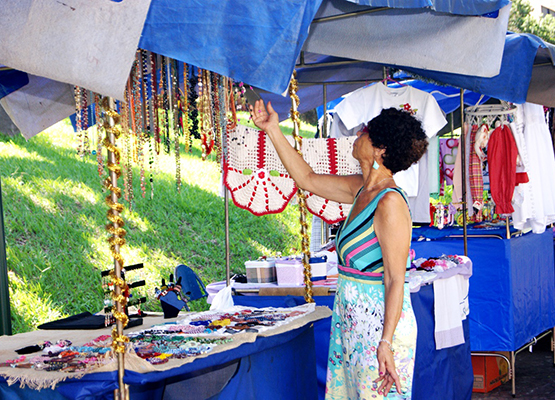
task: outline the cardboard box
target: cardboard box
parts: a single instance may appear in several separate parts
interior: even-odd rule
[[[303,285],[304,281],[304,267],[302,262],[300,258],[286,258],[284,259],[277,259],[275,263],[276,272],[278,285],[299,286]]]
[[[247,283],[269,283],[276,282],[276,278],[275,259],[266,259],[264,260],[250,261],[246,261],[245,263],[247,279]]]
[[[476,356],[472,355],[472,362],[474,378],[473,392],[486,393],[498,387],[503,383],[507,382],[509,377],[508,370],[508,366],[507,361],[499,357],[491,356]]]

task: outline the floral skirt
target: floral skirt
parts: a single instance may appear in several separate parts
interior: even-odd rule
[[[393,337],[395,366],[400,378],[402,395],[397,394],[395,383],[386,398],[377,393],[379,385],[373,382],[379,375],[376,351],[382,335],[384,316],[384,284],[374,282],[370,283],[340,274],[332,318],[326,389],[326,399],[340,400],[345,399],[411,399],[411,394],[416,344],[417,326],[411,303],[408,285],[405,284],[402,312]]]

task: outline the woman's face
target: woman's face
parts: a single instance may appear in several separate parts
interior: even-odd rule
[[[363,130],[357,131],[357,138],[353,144],[352,156],[360,162],[363,160],[369,161],[371,164],[374,160],[374,148],[371,140],[367,131]]]

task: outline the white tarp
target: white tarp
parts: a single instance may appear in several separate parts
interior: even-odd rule
[[[34,0],[2,0],[0,8],[0,63],[18,70],[59,81],[84,87],[95,92],[122,100],[126,83],[134,60],[140,37],[150,4],[150,0],[115,1],[109,0],[70,0],[56,1]]]
[[[428,10],[422,11],[393,9],[343,18],[312,23],[308,37],[303,49],[310,52],[385,64],[396,65],[474,76],[489,77],[497,75],[500,70],[510,9],[510,5],[501,9],[497,18],[460,16],[433,12]],[[325,1],[314,19],[347,13],[343,3],[340,10],[333,1]],[[361,11],[361,7],[353,4],[352,12]]]

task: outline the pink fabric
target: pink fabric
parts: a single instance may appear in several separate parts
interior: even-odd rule
[[[377,237],[376,237],[371,240],[365,243],[364,245],[360,246],[354,250],[349,253],[346,258],[346,264],[349,265],[350,265],[350,259],[355,255],[374,244],[378,241]]]
[[[474,149],[477,133],[479,129],[478,125],[473,125],[471,133],[469,168],[469,172],[470,188],[473,202],[472,206],[477,210],[473,217],[476,222],[481,222],[483,219],[481,209],[483,205],[483,193],[484,189],[483,186],[482,163]]]
[[[511,129],[506,125],[497,128],[493,131],[488,143],[488,155],[490,182],[490,187],[492,198],[496,205],[496,212],[499,214],[509,214],[515,212],[511,202],[516,184],[516,166],[518,151]]]
[[[453,138],[440,138],[440,187],[443,182],[447,185],[453,185],[453,180],[456,157],[458,152],[459,139]]]
[[[367,276],[374,277],[379,277],[383,276],[383,273],[367,272],[363,272],[357,269],[353,268],[346,267],[339,265],[338,264],[338,269],[349,273]]]

